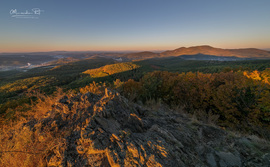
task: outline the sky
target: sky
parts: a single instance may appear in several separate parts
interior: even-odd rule
[[[76,0],[0,0],[0,52],[26,52],[49,51],[99,51],[150,50],[166,50],[201,45],[209,45],[220,48],[270,48],[270,0]],[[27,11],[29,18],[23,18],[13,16]],[[34,8],[41,10],[40,14],[32,12]]]

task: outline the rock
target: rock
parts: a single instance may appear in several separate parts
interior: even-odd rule
[[[270,153],[267,153],[262,156],[263,165],[268,166],[270,166]]]
[[[209,126],[203,126],[202,129],[202,136],[204,139],[209,141],[212,140],[218,139],[222,137],[226,134],[223,130],[213,127]]]
[[[95,117],[95,119],[97,123],[97,124],[101,125],[103,129],[108,129],[109,127],[109,125],[107,119],[98,117]]]
[[[206,160],[210,167],[217,167],[217,165],[214,155],[212,153],[208,153],[206,156]]]
[[[139,133],[143,132],[143,122],[141,121],[141,117],[140,119],[136,114],[131,113],[128,119],[127,124],[126,126],[133,132],[141,132]]]
[[[147,110],[143,109],[141,106],[137,105],[136,107],[135,105],[135,108],[139,115],[145,115],[146,112],[147,114]]]
[[[166,130],[164,129],[160,129],[162,128],[158,127],[158,125],[153,125],[150,129],[150,131],[153,131],[158,132],[159,136],[160,134],[165,140],[166,138],[166,142],[169,142],[181,148],[183,148],[184,147],[182,143],[178,140],[170,133]]]
[[[108,103],[109,106],[113,106],[113,101],[110,100]]]
[[[37,118],[24,123],[20,129],[26,133],[23,134],[30,134],[40,142],[48,142],[53,141],[46,150],[48,154],[45,161],[49,162],[48,166],[152,166],[177,167],[194,166],[198,167],[203,166],[217,167],[234,166],[269,166],[270,162],[269,149],[263,145],[256,145],[248,139],[244,137],[238,138],[228,135],[224,130],[211,126],[200,123],[193,125],[190,124],[191,120],[186,116],[181,113],[172,111],[163,106],[158,113],[155,109],[147,110],[142,106],[128,102],[128,100],[119,94],[117,96],[107,89],[107,94],[100,95],[96,95],[92,93],[80,94],[72,96],[63,96],[60,100],[55,102],[54,108],[48,108],[48,114],[43,117]],[[54,137],[48,138],[45,131],[49,126],[49,134]],[[17,136],[11,135],[11,139]],[[73,104],[72,108],[67,106]],[[63,143],[57,147],[58,143]],[[230,152],[223,151],[230,150]]]
[[[205,147],[200,145],[196,147],[195,146],[196,153],[199,155],[203,155],[205,151]]]
[[[231,167],[238,166],[236,167],[240,166],[239,167],[242,165],[241,160],[241,158],[240,157],[235,155],[230,152],[216,152],[216,154],[220,160],[219,161],[219,165],[222,167]]]
[[[105,133],[103,132],[105,131],[100,128],[98,128],[98,131],[101,133]]]
[[[59,102],[65,104],[69,104],[69,100],[67,96],[65,96],[59,100]]]

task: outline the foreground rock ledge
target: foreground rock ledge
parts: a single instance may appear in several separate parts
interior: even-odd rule
[[[79,94],[75,96],[64,96],[51,107],[43,118],[32,120],[22,126],[22,130],[29,130],[34,131],[40,134],[42,141],[42,132],[44,127],[48,128],[51,132],[61,134],[61,139],[62,143],[52,149],[45,158],[49,166],[151,166],[177,167],[194,166],[200,167],[203,166],[220,167],[233,166],[270,166],[269,143],[255,137],[242,137],[215,127],[191,120],[179,112],[173,111],[161,105],[155,110],[147,109],[134,103],[130,103],[127,99],[115,92],[106,91],[103,96],[90,93],[83,94]]]

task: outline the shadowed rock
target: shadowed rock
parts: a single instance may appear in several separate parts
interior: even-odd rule
[[[254,151],[254,146],[259,150],[264,146],[258,144],[252,145],[256,142],[244,137],[238,138],[231,135],[217,127],[194,122],[182,114],[172,111],[165,107],[161,107],[155,111],[129,102],[128,100],[117,93],[106,90],[105,95],[97,95],[90,93],[74,95],[75,96],[63,96],[59,101],[55,103],[53,109],[48,111],[45,117],[37,120],[33,120],[23,125],[24,128],[41,133],[43,127],[47,127],[53,132],[62,134],[60,138],[62,142],[57,147],[53,147],[46,158],[49,166],[152,166],[176,167],[195,166],[266,166],[269,161],[270,157],[266,152],[260,151]]]

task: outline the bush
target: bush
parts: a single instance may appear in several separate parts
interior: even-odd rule
[[[261,72],[256,71],[250,72],[231,72],[233,71],[210,74],[205,74],[198,72],[194,73],[190,72],[180,74],[176,73],[164,72],[158,71],[146,74],[138,83],[133,80],[129,80],[122,85],[122,93],[129,98],[133,96],[133,99],[140,100],[145,103],[147,100],[152,99],[156,101],[162,100],[162,101],[171,106],[183,106],[186,111],[192,114],[196,111],[205,112],[206,116],[210,112],[215,115],[219,115],[218,123],[222,126],[232,127],[246,131],[252,131],[253,126],[264,126],[270,128],[269,124],[270,118],[270,95],[269,91],[270,89],[269,82],[270,70],[268,69]]]

